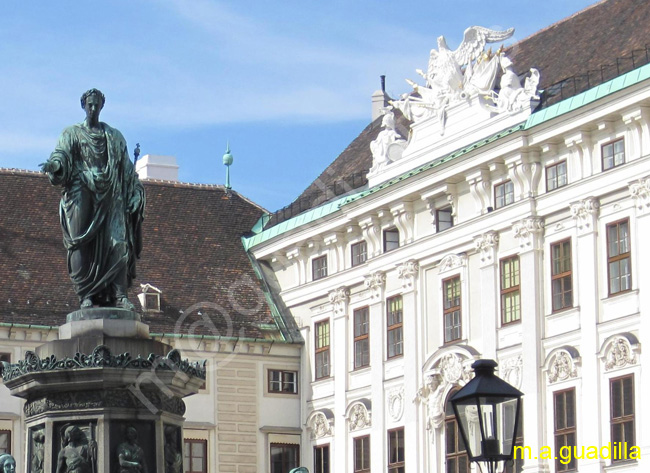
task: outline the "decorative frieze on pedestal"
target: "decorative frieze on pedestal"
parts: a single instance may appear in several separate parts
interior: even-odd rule
[[[329,293],[329,300],[333,307],[335,315],[345,314],[347,311],[347,304],[349,299],[350,293],[349,289],[345,287],[339,287]]]
[[[645,177],[629,184],[629,189],[630,195],[634,201],[634,204],[637,209],[642,212],[650,210],[650,175],[649,177]]]
[[[542,218],[538,217],[530,217],[521,220],[513,224],[513,233],[516,239],[518,240],[520,248],[523,250],[540,249],[541,237],[544,227],[544,222]]]
[[[371,298],[379,298],[381,299],[386,278],[385,272],[381,271],[377,271],[365,276],[364,283],[365,287],[370,291]]]
[[[586,233],[595,229],[595,223],[597,218],[599,206],[600,205],[598,199],[594,197],[589,197],[589,198],[576,202],[570,204],[570,210],[572,218],[576,221],[577,228],[582,232]]]
[[[474,242],[475,248],[480,254],[481,265],[486,266],[492,264],[495,262],[496,251],[499,239],[498,233],[494,231],[489,231],[475,238]]]

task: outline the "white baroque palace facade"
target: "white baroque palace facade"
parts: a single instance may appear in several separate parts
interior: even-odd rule
[[[496,359],[500,376],[523,392],[523,428],[517,442],[531,448],[531,456],[509,468],[532,473],[562,471],[648,471],[650,409],[645,409],[643,392],[650,392],[650,377],[642,377],[642,344],[650,342],[650,246],[643,241],[650,233],[650,66],[645,66],[533,114],[536,70],[529,73],[532,83],[503,85],[489,102],[480,86],[457,96],[444,95],[448,83],[422,85],[415,100],[408,96],[393,104],[413,120],[409,138],[396,136],[392,109],[385,109],[384,130],[372,144],[373,161],[368,188],[354,191],[243,240],[256,259],[271,269],[281,300],[294,317],[305,340],[301,378],[302,424],[301,464],[316,472],[464,472],[466,463],[447,404],[448,397],[472,377],[471,364],[478,358]],[[626,442],[636,447],[637,459],[588,455],[589,449]],[[563,461],[558,454],[561,446],[577,446],[578,459]],[[504,78],[511,64],[502,54],[498,61]]]

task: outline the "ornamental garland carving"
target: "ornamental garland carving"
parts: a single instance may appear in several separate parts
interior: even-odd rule
[[[174,396],[168,397],[160,391],[139,390],[137,395],[128,389],[114,389],[110,390],[82,391],[72,391],[51,393],[44,397],[29,401],[24,406],[24,412],[27,418],[47,412],[56,411],[82,411],[90,409],[105,408],[136,409],[150,408],[151,404],[158,409],[181,416],[185,414],[185,405],[182,399]],[[145,404],[139,396],[143,396],[149,401],[149,405]]]
[[[467,256],[463,253],[459,254],[449,254],[442,258],[440,265],[439,271],[440,273],[448,271],[465,266],[467,261]]]
[[[390,392],[388,396],[388,408],[389,414],[393,421],[397,422],[401,419],[404,411],[404,389],[405,388],[401,387]]]
[[[194,376],[206,380],[205,360],[201,363],[182,360],[179,350],[173,349],[165,357],[151,353],[147,358],[133,357],[127,352],[119,355],[113,355],[108,347],[104,345],[96,346],[91,355],[76,353],[72,358],[68,357],[59,360],[53,355],[42,359],[32,351],[26,351],[25,360],[21,360],[14,364],[3,362],[2,376],[5,382],[9,381],[29,373],[105,367],[106,368],[141,369],[182,372],[190,376]]]
[[[577,370],[576,361],[572,355],[566,350],[562,349],[555,354],[551,360],[548,375],[548,379],[549,383],[554,383],[560,381],[564,381],[568,379],[577,377]]]
[[[633,352],[630,342],[626,338],[621,336],[622,337],[617,337],[610,342],[606,350],[605,361],[605,370],[609,371],[617,368],[621,368],[627,365],[633,365],[637,363],[637,359]]]
[[[349,419],[349,427],[350,431],[354,431],[363,429],[371,426],[371,414],[363,403],[357,401],[353,406],[350,412]]]

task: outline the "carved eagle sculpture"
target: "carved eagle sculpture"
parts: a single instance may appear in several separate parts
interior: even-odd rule
[[[466,66],[471,67],[471,63],[483,53],[486,43],[492,43],[506,40],[514,34],[514,27],[503,31],[499,31],[477,26],[473,26],[465,29],[463,41],[455,51],[450,50],[443,35],[438,38],[438,50],[432,49],[431,51],[426,75],[421,73],[427,81],[427,86],[442,93],[453,92],[459,92],[468,78],[464,77],[461,67]]]

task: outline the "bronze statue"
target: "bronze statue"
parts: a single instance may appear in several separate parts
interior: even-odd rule
[[[119,473],[147,473],[144,451],[137,443],[138,435],[137,430],[132,426],[127,426],[125,435],[126,437],[126,442],[121,443],[117,448],[119,466]]]
[[[183,469],[183,457],[179,448],[178,435],[179,428],[169,425],[164,428],[165,440],[164,452],[165,462],[165,473],[182,473]]]
[[[63,446],[58,455],[56,473],[92,473],[95,457],[95,445],[89,445],[84,442],[85,436],[81,429],[75,425],[68,425],[63,430],[63,437],[62,442]]]
[[[6,453],[0,455],[0,473],[15,473],[16,469],[16,464],[15,460],[12,455]]]
[[[45,436],[43,430],[40,430],[33,432],[32,437],[33,442],[32,445],[31,468],[30,473],[43,473],[45,452],[44,451]]]
[[[141,226],[144,214],[145,198],[144,189],[129,158],[125,139],[119,131],[98,120],[105,101],[105,96],[98,89],[90,89],[81,96],[81,105],[87,115],[83,122],[64,129],[56,147],[49,160],[41,165],[53,185],[63,186],[60,208],[60,219],[67,255],[68,271],[83,309],[95,306],[112,306],[133,310],[135,306],[127,299],[127,292],[135,275],[135,260],[139,257],[142,245]]]

